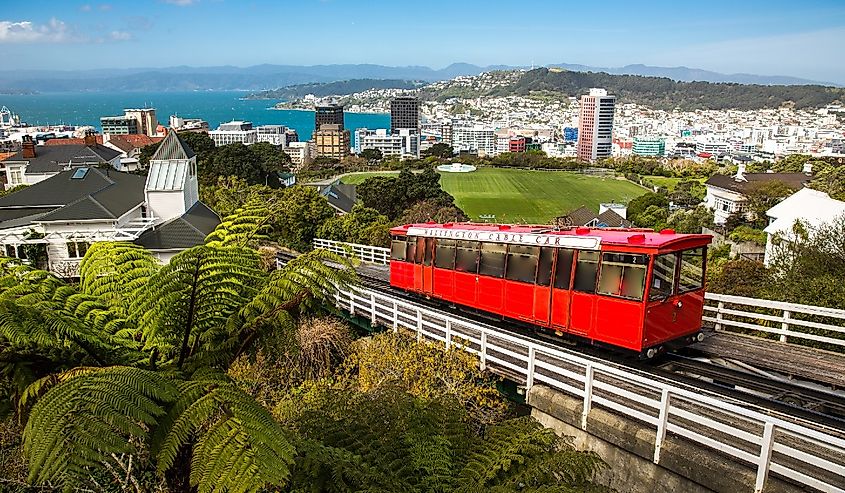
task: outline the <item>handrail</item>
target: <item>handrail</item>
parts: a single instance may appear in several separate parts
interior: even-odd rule
[[[704,295],[706,301],[704,321],[711,323],[717,331],[747,331],[778,335],[780,342],[789,342],[804,343],[811,342],[827,344],[845,350],[845,324],[820,322],[796,317],[796,315],[833,319],[845,321],[845,310],[786,302],[721,294],[708,292]],[[366,262],[388,265],[390,260],[390,252],[388,248],[314,238],[314,248],[324,248],[338,254],[353,257]],[[754,312],[760,309],[775,311],[775,314]]]
[[[503,375],[530,390],[533,385],[542,384],[558,391],[573,395],[584,403],[581,426],[586,431],[591,407],[602,407],[620,412],[637,420],[656,431],[653,461],[659,465],[661,447],[670,432],[708,448],[718,450],[754,467],[757,473],[753,491],[761,492],[771,471],[797,482],[827,492],[845,493],[845,485],[841,480],[845,475],[845,441],[823,429],[755,409],[747,404],[672,382],[537,341],[519,334],[439,311],[371,289],[356,287],[336,293],[336,302],[338,307],[354,315],[365,317],[373,324],[411,331],[419,338],[445,343],[446,349],[460,347],[478,356],[481,367]]]

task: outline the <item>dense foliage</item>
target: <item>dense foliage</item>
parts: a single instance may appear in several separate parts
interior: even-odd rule
[[[798,109],[820,107],[834,102],[845,100],[845,89],[815,85],[765,85],[699,82],[677,82],[668,78],[631,75],[613,75],[601,72],[578,72],[540,68],[525,73],[513,84],[494,88],[485,93],[491,95],[508,95],[517,94],[526,95],[537,92],[551,92],[576,97],[588,93],[590,88],[597,87],[605,88],[621,100],[663,110],[729,109],[754,110],[765,108],[776,108],[788,103]],[[437,98],[439,94],[433,93],[432,97]]]
[[[397,219],[409,208],[421,201],[431,201],[438,207],[455,207],[453,197],[442,189],[440,185],[440,176],[432,167],[428,167],[419,173],[414,173],[404,168],[397,177],[378,176],[365,180],[357,189],[358,198],[362,201],[365,206],[373,209],[393,220]]]

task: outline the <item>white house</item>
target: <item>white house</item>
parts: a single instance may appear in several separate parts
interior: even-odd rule
[[[705,204],[714,211],[714,223],[723,224],[732,213],[747,213],[747,193],[755,187],[768,182],[779,181],[796,190],[803,188],[813,176],[806,167],[804,173],[745,173],[745,164],[740,164],[737,172],[734,176],[724,175],[713,175],[705,183],[706,191]]]
[[[767,215],[769,219],[769,224],[764,230],[767,234],[767,241],[764,262],[768,265],[774,253],[773,239],[777,237],[783,241],[788,241],[792,235],[792,230],[796,221],[800,221],[810,226],[815,227],[832,221],[838,217],[845,216],[845,202],[833,199],[826,193],[808,188],[804,188],[790,196],[768,210]]]
[[[201,243],[220,221],[216,214],[198,200],[195,153],[172,131],[151,160],[149,176],[145,177],[116,171],[109,167],[73,166],[37,183],[0,198],[0,243],[6,256],[26,258],[25,245],[46,245],[47,269],[61,276],[72,277],[77,275],[79,262],[91,243],[99,241],[130,241],[148,248],[163,262],[168,262],[177,252]]]
[[[24,135],[21,150],[3,161],[3,166],[6,176],[6,188],[9,189],[19,185],[33,185],[72,168],[84,166],[100,166],[106,164],[117,170],[121,167],[120,152],[116,150],[97,143],[95,134],[86,134],[84,144],[50,145],[37,146],[30,135]]]

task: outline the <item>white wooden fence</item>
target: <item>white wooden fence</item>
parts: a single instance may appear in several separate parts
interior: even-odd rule
[[[845,441],[822,427],[779,417],[745,404],[630,369],[587,357],[525,336],[438,311],[374,290],[356,287],[336,294],[337,307],[356,315],[368,318],[372,324],[410,331],[418,338],[445,343],[446,348],[458,347],[477,355],[481,366],[529,388],[539,383],[582,400],[581,428],[587,430],[591,408],[603,407],[634,419],[655,432],[653,461],[659,465],[662,444],[674,436],[681,437],[702,447],[712,449],[748,465],[756,471],[756,480],[747,491],[762,492],[771,472],[823,492],[845,493]]]
[[[314,248],[322,248],[337,254],[359,259],[361,261],[383,265],[388,265],[390,258],[390,252],[388,248],[378,247],[367,245],[315,238],[313,241]]]
[[[758,332],[779,335],[780,342],[797,342],[812,341],[830,344],[845,349],[845,310],[761,299],[726,295],[713,293],[706,293],[705,297],[708,303],[705,307],[704,320],[713,323],[716,330],[729,331],[739,329],[747,329]],[[383,265],[389,264],[390,252],[388,248],[318,239],[314,240],[314,248],[324,248],[341,255],[354,257],[363,261]],[[806,320],[807,317],[821,317],[832,323]],[[757,313],[761,308],[775,313]]]

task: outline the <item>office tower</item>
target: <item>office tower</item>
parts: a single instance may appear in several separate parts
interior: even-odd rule
[[[401,96],[393,99],[390,104],[391,122],[391,133],[397,133],[401,129],[410,129],[419,134],[420,123],[419,122],[420,102],[418,98],[410,96]]]
[[[344,130],[344,109],[342,105],[334,104],[330,104],[326,105],[319,105],[315,107],[315,131],[321,130],[321,125],[338,125],[340,130]]]
[[[592,88],[588,95],[581,96],[580,103],[577,159],[587,162],[592,162],[598,159],[610,157],[612,150],[612,132],[615,102],[616,98],[607,94],[607,90]]]

